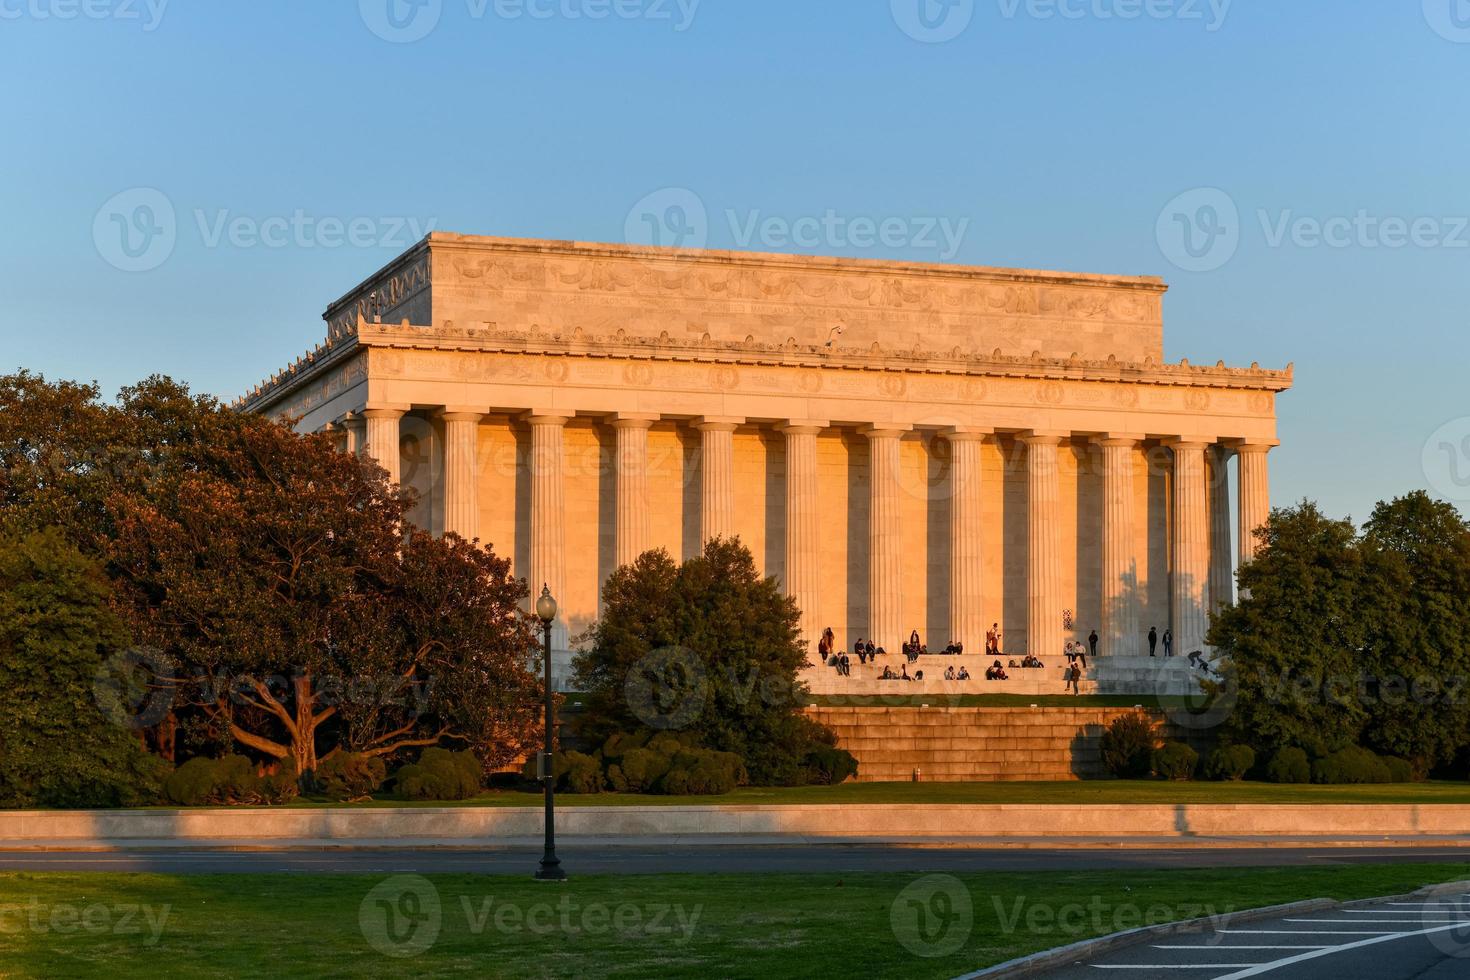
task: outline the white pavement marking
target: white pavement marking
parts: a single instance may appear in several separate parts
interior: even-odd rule
[[[1470,920],[1464,920],[1448,926],[1440,926],[1422,930],[1389,934],[1305,953],[1264,964],[1250,965],[1246,969],[1217,978],[1215,980],[1242,980],[1263,975],[1295,964],[1318,958],[1394,940],[1444,932],[1470,925]]]
[[[1282,922],[1310,924],[1319,923],[1327,924],[1392,925],[1400,926],[1420,922],[1465,922],[1465,916],[1451,916],[1439,913],[1431,915],[1417,916],[1409,920],[1385,920],[1339,919],[1283,919]]]
[[[1180,950],[1202,950],[1209,949],[1232,950],[1309,950],[1330,948],[1328,945],[1295,944],[1291,945],[1220,945],[1205,947],[1197,945],[1183,944],[1179,945],[1155,945],[1151,948],[1159,949]]]
[[[1220,929],[1220,933],[1243,935],[1284,935],[1307,936],[1334,935],[1361,935],[1370,936],[1397,935],[1397,931],[1389,930],[1271,930]]]
[[[1108,970],[1124,969],[1129,970],[1194,970],[1219,969],[1232,969],[1242,966],[1260,966],[1268,964],[1247,964],[1236,963],[1232,964],[1122,964],[1093,964],[1093,968]]]

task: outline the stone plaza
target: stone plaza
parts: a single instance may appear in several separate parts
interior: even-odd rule
[[[841,649],[864,637],[895,655],[912,630],[934,651],[963,642],[972,672],[984,659],[985,633],[998,623],[1005,659],[1029,653],[1058,664],[1065,644],[1098,633],[1101,665],[1148,658],[1147,631],[1171,632],[1177,658],[1203,649],[1210,608],[1233,600],[1234,567],[1255,550],[1253,531],[1268,516],[1268,452],[1277,445],[1276,395],[1292,386],[1292,371],[1163,362],[1162,281],[1154,278],[433,234],[329,306],[326,341],[241,399],[241,408],[293,419],[302,431],[336,431],[346,451],[370,456],[416,496],[410,519],[430,531],[478,538],[512,560],[515,573],[553,590],[565,614],[553,639],[563,677],[574,637],[598,617],[601,586],[614,569],[653,547],[687,559],[712,537],[740,536],[762,570],[798,600],[814,663],[817,637],[830,626]],[[873,673],[855,663],[849,679],[816,662],[807,677],[814,691],[872,691]],[[1043,684],[1011,683],[1021,693],[1058,687],[1052,670]],[[953,658],[926,658],[935,675]]]

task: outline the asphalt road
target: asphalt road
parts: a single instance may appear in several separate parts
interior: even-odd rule
[[[1040,975],[1055,980],[1243,980],[1260,977],[1269,980],[1464,980],[1470,976],[1470,895],[1452,895],[1426,900],[1399,901],[1236,924],[1224,918],[1210,931],[1155,940]]]
[[[1465,861],[1470,853],[1463,849],[1393,848],[1085,849],[1081,848],[993,850],[863,845],[764,845],[754,846],[680,846],[676,849],[629,846],[605,847],[566,845],[557,850],[570,874],[931,872],[1142,869],[1216,867],[1322,866],[1370,863],[1432,863]],[[283,851],[164,850],[88,852],[0,852],[0,870],[142,872],[177,874],[228,873],[471,873],[512,875],[532,873],[540,856],[540,849],[503,849],[299,850]]]

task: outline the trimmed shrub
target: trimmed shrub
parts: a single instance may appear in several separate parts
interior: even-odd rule
[[[416,800],[463,800],[477,796],[481,789],[482,770],[478,759],[472,751],[453,752],[439,747],[431,747],[424,750],[417,763],[401,767],[395,774],[395,789],[399,795]]]
[[[1151,769],[1152,753],[1156,740],[1151,722],[1144,715],[1135,713],[1119,716],[1102,735],[1100,745],[1102,760],[1108,771],[1118,778],[1135,779],[1147,777]]]
[[[186,806],[196,806],[211,802],[216,786],[216,775],[215,760],[199,757],[187,761],[167,777],[164,784],[164,796],[171,802]]]
[[[1192,779],[1199,762],[1199,754],[1192,747],[1180,742],[1168,742],[1152,753],[1152,767],[1155,774],[1165,779],[1181,781]]]
[[[1340,750],[1312,763],[1312,782],[1322,784],[1366,784],[1387,783],[1391,781],[1391,773],[1385,762],[1370,750],[1355,746]]]
[[[260,801],[269,805],[281,805],[290,802],[300,796],[300,780],[293,763],[286,762],[280,764],[276,772],[266,774],[260,777],[259,784]]]
[[[691,736],[662,733],[653,736],[620,734],[609,737],[600,754],[602,763],[606,766],[606,783],[618,792],[676,795],[722,795],[747,782],[749,778],[744,761],[737,754],[712,750],[693,745]],[[828,756],[816,765],[831,766],[838,773],[844,772],[844,760],[839,756]],[[572,765],[579,764],[568,758],[568,780],[570,786]],[[595,757],[585,757],[596,763]]]
[[[294,771],[286,767],[274,775],[263,777],[258,774],[254,763],[244,756],[231,755],[218,759],[199,757],[187,761],[168,776],[164,784],[164,795],[168,801],[185,806],[256,804],[280,804],[295,798],[299,790]]]
[[[1217,747],[1208,757],[1205,767],[1205,774],[1208,779],[1219,781],[1242,781],[1248,772],[1254,767],[1256,759],[1254,750],[1244,743]]]
[[[1293,746],[1279,749],[1266,767],[1266,778],[1273,783],[1290,784],[1304,784],[1312,781],[1312,768],[1305,749]]]
[[[1393,756],[1383,756],[1382,760],[1389,772],[1389,782],[1396,783],[1406,783],[1416,781],[1416,775],[1412,763],[1405,759]]]
[[[324,795],[336,801],[351,801],[367,798],[380,789],[386,778],[386,766],[381,758],[360,753],[337,752],[320,762],[315,774],[315,779]]]
[[[819,746],[808,755],[806,762],[809,783],[816,785],[838,785],[855,776],[858,770],[858,763],[854,756],[845,750],[827,746]]]

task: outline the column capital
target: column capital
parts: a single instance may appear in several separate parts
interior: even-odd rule
[[[1166,446],[1174,450],[1192,451],[1196,450],[1203,451],[1213,444],[1213,440],[1197,437],[1174,436],[1166,438],[1161,442]]]
[[[361,414],[364,419],[400,419],[408,412],[408,407],[391,406],[393,407],[370,407],[363,410]]]
[[[616,429],[647,429],[657,422],[661,420],[661,416],[654,414],[616,413],[608,418],[610,425]]]
[[[870,423],[860,427],[859,432],[870,439],[879,438],[901,438],[903,434],[913,431],[914,425],[903,423]]]
[[[480,422],[486,414],[483,410],[471,407],[451,406],[444,406],[434,413],[445,422]]]
[[[1280,446],[1280,440],[1256,440],[1232,439],[1223,441],[1222,444],[1238,453],[1258,453],[1265,454]]]
[[[563,426],[575,416],[575,412],[568,410],[532,410],[521,416],[532,425],[548,425]]]
[[[1093,444],[1104,448],[1133,448],[1145,441],[1145,436],[1141,434],[1108,432],[1093,439]]]
[[[995,431],[993,427],[983,426],[950,426],[941,430],[942,435],[951,442],[983,442],[989,437],[993,436]]]
[[[801,435],[808,434],[815,435],[831,427],[830,421],[808,420],[789,420],[778,426],[779,431],[789,435]]]
[[[694,419],[692,424],[698,431],[733,431],[747,422],[746,418],[733,416],[702,416]]]
[[[1071,432],[1058,430],[1025,430],[1017,433],[1016,438],[1029,446],[1057,446],[1063,441],[1071,438]]]

